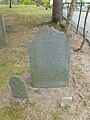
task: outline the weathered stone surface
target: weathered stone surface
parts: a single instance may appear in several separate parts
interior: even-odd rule
[[[13,0],[13,4],[16,5],[18,4],[18,0]]]
[[[16,76],[15,76],[11,77],[11,78],[9,83],[12,91],[13,96],[18,98],[27,99],[28,98],[28,94],[26,86],[24,81],[21,80],[20,77]]]
[[[5,25],[5,31],[8,32],[14,32],[14,29],[10,26],[12,25]]]
[[[8,0],[2,0],[2,4],[8,4]]]
[[[4,27],[3,18],[2,20],[2,15],[0,15],[0,45],[5,46],[7,45],[5,32]]]
[[[38,31],[34,37],[33,36],[32,42],[28,45],[29,47],[30,65],[31,75],[32,83],[33,87],[40,87],[44,88],[48,87],[58,87],[67,86],[69,82],[69,73],[70,55],[70,42],[67,38],[63,32],[58,32],[60,31],[56,30],[52,27],[45,26],[38,30]]]
[[[70,107],[73,101],[72,97],[63,97],[61,103],[61,107],[65,107],[66,106]]]

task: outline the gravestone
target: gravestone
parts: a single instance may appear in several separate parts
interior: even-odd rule
[[[61,101],[61,107],[65,107],[66,106],[70,107],[72,105],[73,99],[72,97],[63,97]]]
[[[13,4],[15,5],[18,5],[18,0],[13,0]]]
[[[38,88],[38,87],[45,88],[50,88],[61,87],[68,86],[69,80],[69,75],[70,57],[70,41],[69,41],[64,33],[57,30],[52,27],[45,26],[38,30],[38,31],[34,37],[33,36],[32,42],[29,43],[28,47],[29,51],[30,67],[32,83],[32,86]]]
[[[2,20],[2,15],[0,15],[0,45],[6,46],[7,45],[5,32],[4,27],[3,18]]]
[[[10,32],[14,32],[14,29],[10,26],[12,25],[5,25],[5,31],[9,33]]]
[[[8,4],[8,0],[2,0],[2,4]]]
[[[13,76],[13,78],[12,76],[9,83],[12,91],[13,96],[18,98],[27,99],[28,98],[28,94],[26,86],[24,81],[20,79],[21,78],[17,76]]]

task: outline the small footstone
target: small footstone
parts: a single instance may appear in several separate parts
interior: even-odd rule
[[[29,98],[26,86],[24,81],[22,80],[21,79],[21,78],[17,76],[14,76],[10,78],[10,82],[9,82],[12,92],[13,96],[18,98],[27,99]]]
[[[61,107],[65,107],[66,106],[70,107],[72,103],[73,100],[72,97],[63,97],[61,101]]]
[[[14,32],[14,29],[10,26],[12,25],[5,25],[5,31],[9,33],[10,32]]]

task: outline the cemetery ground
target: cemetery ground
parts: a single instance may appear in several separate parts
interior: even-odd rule
[[[30,86],[29,65],[30,67],[29,61],[27,45],[28,43],[36,32],[41,26],[41,22],[50,20],[51,15],[51,11],[50,9],[46,10],[42,7],[30,6],[23,6],[17,5],[19,6],[13,6],[13,8],[9,10],[8,6],[0,6],[0,12],[2,13],[5,26],[6,25],[11,25],[11,27],[15,30],[9,33],[6,33],[8,43],[8,47],[0,47],[0,120],[90,120],[90,48],[86,42],[85,44],[82,51],[75,52],[74,50],[78,48],[79,47],[82,40],[83,39],[81,35],[75,33],[75,28],[71,27],[69,35],[72,47],[71,51],[70,80],[69,86],[65,88],[56,88],[42,89],[30,87]],[[26,82],[28,90],[29,95],[29,99],[23,101],[12,97],[11,91],[9,86],[8,83],[12,75],[17,75],[21,77]],[[70,107],[66,106],[65,108],[60,107],[61,98],[64,97],[72,97],[73,101]]]

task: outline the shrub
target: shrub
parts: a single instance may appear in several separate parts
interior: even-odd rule
[[[44,5],[46,8],[50,7],[50,0],[44,0]]]
[[[23,4],[26,5],[34,5],[35,3],[35,1],[31,0],[23,0]]]

